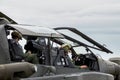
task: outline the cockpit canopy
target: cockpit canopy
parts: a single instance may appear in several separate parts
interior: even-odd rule
[[[63,38],[63,36],[59,33],[56,31],[50,28],[46,27],[35,26],[25,25],[17,25],[19,24],[15,25],[16,24],[12,25],[14,24],[8,24],[5,26],[9,29],[14,29],[18,31],[24,36],[32,36],[45,37],[58,38]]]

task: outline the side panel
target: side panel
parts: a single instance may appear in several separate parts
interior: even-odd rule
[[[71,74],[64,75],[66,74],[60,75],[49,76],[39,77],[32,78],[20,79],[23,80],[114,80],[114,77],[112,75],[98,72],[85,72],[81,73]]]
[[[47,74],[47,76],[51,75],[55,75],[68,74],[76,73],[89,72],[89,70],[87,69],[82,69],[74,68],[60,67],[61,66],[57,67],[51,66],[41,65],[37,65],[37,72],[30,77],[39,77],[46,76]]]
[[[5,30],[4,25],[0,25],[0,64],[3,64],[11,62],[10,61],[10,57],[8,43],[7,38]]]
[[[100,72],[111,74],[115,76],[118,76],[120,72],[120,66],[117,64],[116,63],[105,60],[103,60],[99,58],[98,61],[100,69]]]

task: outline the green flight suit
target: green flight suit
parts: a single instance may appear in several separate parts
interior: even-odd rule
[[[38,64],[39,62],[36,54],[25,53],[25,61],[35,64]]]

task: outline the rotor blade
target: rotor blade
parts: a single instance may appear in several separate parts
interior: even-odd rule
[[[4,18],[8,20],[9,22],[13,24],[17,24],[17,22],[16,22],[6,15],[1,12],[0,13],[0,18]]]

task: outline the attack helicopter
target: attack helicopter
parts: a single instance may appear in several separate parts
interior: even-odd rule
[[[10,66],[12,67],[5,73],[9,73],[9,78],[5,78],[3,78],[7,76],[0,76],[5,80],[18,80],[54,80],[58,79],[59,80],[74,80],[72,79],[79,80],[120,80],[119,78],[120,72],[119,74],[120,67],[118,64],[110,61],[106,61],[101,58],[100,58],[93,53],[91,49],[91,48],[100,51],[108,53],[112,53],[112,51],[111,51],[95,41],[89,37],[82,33],[78,30],[74,28],[66,27],[61,27],[52,29],[47,27],[35,26],[18,24],[7,16],[2,13],[1,12],[0,19],[0,37],[1,41],[0,46],[1,44],[0,51],[0,64],[3,65],[7,65],[15,64],[14,66]],[[15,30],[21,33],[21,34],[26,41],[33,40],[33,38],[38,39],[38,42],[32,42],[32,46],[35,51],[34,51],[37,56],[39,60],[39,64],[34,64],[34,66],[30,63],[25,62],[21,62],[23,66],[18,65],[19,62],[10,61],[12,60],[11,57],[9,50],[9,44],[7,40],[8,40],[6,36],[10,34],[8,33],[12,31]],[[72,45],[71,43],[71,48],[70,48],[73,61],[70,59],[64,57],[64,52],[59,49],[58,47],[54,47],[54,43],[58,45],[61,45],[67,43],[69,41],[76,44]],[[71,31],[75,34],[79,35],[78,36],[83,38],[95,46],[90,46],[78,40],[66,35],[62,33],[61,32],[62,28],[63,30],[65,29]],[[77,47],[84,47],[84,48],[86,52],[85,54],[80,54],[78,55],[74,48],[76,48]],[[82,65],[87,65],[88,67],[88,69],[81,69],[78,67]],[[16,65],[21,67],[15,69],[19,70],[18,72],[13,70],[15,65]],[[32,65],[29,70],[28,68],[27,70],[28,66],[24,66],[27,64],[31,64]],[[25,75],[28,75],[28,72],[29,74],[31,70],[31,75],[30,73],[29,76],[22,77]],[[0,71],[0,72],[4,72],[5,68],[1,70]],[[60,60],[61,57],[65,58],[63,59],[65,60]],[[8,65],[7,69],[10,67]],[[25,70],[22,71],[21,68]],[[69,65],[65,64],[68,63]],[[34,68],[36,68],[37,66],[37,69]],[[26,70],[28,71],[23,71]],[[39,42],[39,46],[38,44]],[[32,66],[32,70],[31,68]]]

